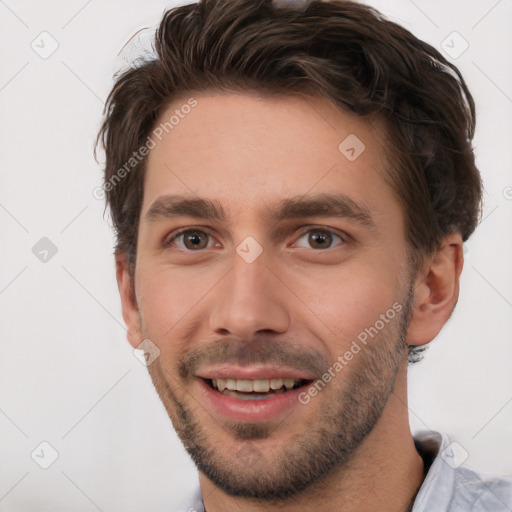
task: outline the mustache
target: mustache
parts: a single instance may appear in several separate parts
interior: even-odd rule
[[[224,339],[193,350],[187,353],[179,364],[178,369],[179,374],[182,379],[188,379],[195,375],[201,366],[219,364],[235,364],[241,366],[247,366],[261,364],[283,366],[305,371],[320,378],[329,366],[327,359],[318,351],[310,347],[301,346],[289,342],[270,339],[253,341],[248,341],[237,339]]]

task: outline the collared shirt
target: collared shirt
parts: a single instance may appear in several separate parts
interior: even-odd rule
[[[455,457],[453,451],[453,444],[446,434],[429,431],[424,431],[414,434],[414,440],[417,451],[422,457],[427,474],[418,492],[411,512],[512,512],[512,477],[495,476],[480,474],[462,465]],[[188,506],[179,512],[205,512],[203,507],[200,489],[197,488]]]

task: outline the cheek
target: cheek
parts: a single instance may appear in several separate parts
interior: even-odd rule
[[[381,314],[387,318],[395,318],[396,312],[393,306],[401,297],[397,271],[391,273],[388,266],[370,262],[359,261],[359,264],[351,264],[343,267],[326,269],[306,277],[295,276],[296,284],[294,289],[301,300],[300,309],[295,312],[299,323],[306,323],[320,335],[324,340],[332,339],[337,351],[341,350],[362,332],[378,323],[381,324]]]
[[[137,268],[137,298],[139,307],[142,312],[144,327],[149,337],[153,336],[157,341],[172,337],[178,344],[181,338],[178,334],[202,307],[202,300],[215,285],[219,278],[211,272],[204,273],[191,269],[175,269],[163,268],[155,264],[142,264]]]

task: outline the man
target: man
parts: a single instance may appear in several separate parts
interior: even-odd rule
[[[155,38],[156,57],[133,67],[118,78],[107,103],[107,115],[99,135],[106,151],[105,190],[117,235],[116,266],[123,313],[131,346],[146,350],[149,373],[178,434],[199,471],[200,489],[186,510],[215,512],[290,511],[512,511],[512,483],[505,478],[488,478],[451,463],[450,440],[441,433],[410,434],[407,404],[407,367],[442,329],[456,305],[463,262],[462,245],[478,224],[481,202],[481,182],[471,145],[474,129],[474,102],[459,71],[430,46],[367,6],[347,1],[271,3],[267,0],[206,0],[166,11]]]

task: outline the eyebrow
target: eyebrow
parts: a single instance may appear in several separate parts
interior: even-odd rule
[[[369,209],[365,206],[342,194],[322,193],[312,196],[297,196],[285,199],[267,210],[266,216],[276,222],[290,219],[312,217],[334,217],[350,219],[370,228],[375,228],[375,224]],[[225,222],[227,218],[226,212],[218,200],[213,200],[183,195],[168,195],[157,198],[148,210],[145,216],[146,221],[155,221],[165,218],[172,218],[178,216],[188,216],[203,219]]]

